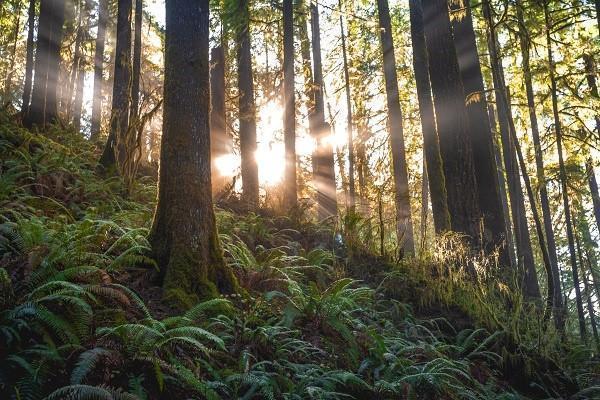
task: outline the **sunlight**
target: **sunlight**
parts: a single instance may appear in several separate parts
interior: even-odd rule
[[[240,166],[240,162],[239,158],[234,154],[226,154],[215,159],[215,165],[221,175],[227,177],[233,177],[237,172]]]

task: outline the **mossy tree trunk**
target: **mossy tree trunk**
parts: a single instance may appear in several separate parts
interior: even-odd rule
[[[423,3],[423,14],[430,80],[432,88],[438,135],[446,182],[447,196],[452,230],[467,235],[474,246],[480,237],[479,222],[480,216],[470,137],[468,131],[468,122],[464,100],[464,90],[460,75],[458,61],[453,41],[447,0],[428,0]]]
[[[423,14],[421,0],[410,0],[409,4],[410,10],[411,38],[413,53],[413,67],[415,75],[423,139],[423,147],[426,164],[425,168],[431,199],[435,230],[439,233],[450,230],[450,216],[448,211],[446,185],[443,168],[443,164],[440,152],[438,136],[435,124],[435,120],[428,67],[428,62],[423,23]],[[429,207],[424,202],[423,207]]]
[[[132,33],[131,26],[132,0],[118,0],[116,45],[113,89],[110,128],[109,135],[99,162],[102,168],[109,170],[117,167],[117,161],[116,152],[121,153],[120,158],[124,156],[124,152],[120,144],[122,136],[126,134],[129,123],[129,114],[131,95],[131,55]]]
[[[228,178],[217,167],[216,160],[221,157],[231,154],[233,150],[233,138],[227,133],[226,96],[225,59],[225,52],[223,44],[211,49],[211,70],[210,74],[211,96],[210,126],[211,130],[211,165],[213,197],[218,197],[224,188]]]
[[[150,237],[154,256],[160,268],[165,295],[185,303],[216,296],[220,292],[233,292],[236,286],[234,277],[225,264],[218,237],[211,195],[211,174],[209,112],[210,104],[208,47],[209,43],[209,1],[166,0],[165,68],[163,130],[161,145],[158,201]]]
[[[452,22],[455,43],[464,91],[464,101],[466,105],[470,136],[473,150],[473,160],[477,183],[477,189],[479,205],[483,220],[483,248],[488,255],[498,250],[500,265],[510,266],[509,250],[507,244],[507,234],[501,201],[497,172],[498,167],[496,164],[493,147],[493,138],[487,111],[487,103],[473,23],[471,9],[468,1],[465,1],[465,8],[460,10],[457,3],[451,2],[451,9],[460,13],[455,13]],[[458,18],[461,13],[463,18]]]
[[[35,70],[31,102],[27,115],[24,121],[26,126],[30,127],[35,126],[42,127],[57,120],[58,116],[57,91],[61,57],[60,53],[63,33],[63,26],[65,18],[65,0],[41,0],[35,61]]]
[[[387,0],[377,0],[380,31],[380,35],[383,57],[384,76],[388,111],[388,122],[390,134],[396,209],[396,222],[397,238],[400,249],[401,255],[409,256],[414,255],[414,239],[408,182],[408,176],[402,117],[402,112],[400,104],[398,83],[390,14]]]
[[[94,80],[92,106],[91,129],[91,135],[90,139],[94,141],[98,140],[101,128],[102,100],[104,61],[104,55],[106,31],[108,16],[108,0],[98,0],[98,18],[97,33],[95,42],[94,63]]]

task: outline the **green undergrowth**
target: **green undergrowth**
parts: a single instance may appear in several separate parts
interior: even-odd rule
[[[361,233],[358,228],[340,226],[341,238],[334,238],[334,230],[301,218],[284,218],[219,210],[217,219],[225,256],[245,292],[191,305],[185,310],[171,309],[154,283],[157,267],[150,257],[146,238],[152,217],[156,184],[141,177],[128,195],[118,178],[103,179],[95,174],[96,149],[75,133],[56,128],[40,136],[21,129],[4,114],[0,117],[0,399],[456,399],[593,398],[598,395],[598,364],[591,349],[569,338],[561,340],[541,323],[535,306],[526,305],[496,280],[486,260],[470,257],[455,237],[444,238],[418,259],[395,265],[360,248]],[[464,266],[475,265],[480,271],[476,283]]]

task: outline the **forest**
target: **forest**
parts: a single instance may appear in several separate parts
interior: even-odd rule
[[[0,399],[27,400],[283,399],[287,400],[396,399],[600,399],[600,197],[597,176],[600,171],[600,0],[0,0]]]

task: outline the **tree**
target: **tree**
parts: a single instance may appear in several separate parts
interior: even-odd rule
[[[57,95],[58,79],[61,57],[60,53],[65,15],[65,0],[41,0],[35,60],[35,72],[30,106],[24,121],[25,125],[29,127],[37,126],[42,128],[51,123],[56,122],[58,118]]]
[[[453,41],[447,0],[428,0],[423,3],[423,16],[427,51],[429,63],[429,73],[433,96],[440,150],[442,156],[452,230],[466,235],[474,246],[480,235],[479,226],[480,211],[478,206],[477,191],[466,109],[464,101],[464,89],[461,81],[458,61]]]
[[[101,126],[102,102],[104,52],[105,46],[106,27],[108,16],[108,0],[98,0],[98,13],[97,32],[95,44],[94,63],[94,80],[92,106],[91,131],[91,135],[90,140],[97,141],[99,137]]]
[[[317,144],[315,152],[316,159],[313,168],[316,168],[315,179],[317,191],[318,216],[320,220],[337,215],[336,185],[333,149],[331,141],[327,140],[331,132],[331,128],[325,119],[324,90],[324,84],[322,67],[320,33],[320,25],[318,5],[312,2],[310,6],[311,16],[312,50],[314,64],[313,71],[314,80],[311,99],[314,106],[313,113],[313,128]]]
[[[136,121],[140,115],[139,105],[140,93],[141,62],[142,50],[142,36],[143,14],[143,0],[135,0],[134,27],[135,25],[134,33],[133,56],[132,63],[131,94],[130,121]]]
[[[555,239],[547,187],[542,150],[539,131],[538,121],[536,111],[536,104],[534,95],[530,62],[530,43],[521,2],[519,1],[516,8],[516,14],[519,25],[518,35],[522,60],[523,77],[525,86],[532,139],[533,139],[539,193],[545,236],[552,271],[553,289],[554,287],[553,299],[553,303],[555,310],[555,315],[561,313],[563,308],[560,275]],[[555,318],[558,329],[562,329],[564,323],[563,318]]]
[[[413,68],[415,76],[423,138],[423,146],[426,164],[426,172],[429,188],[433,213],[434,225],[437,233],[451,230],[447,199],[446,185],[435,120],[428,69],[429,69],[425,40],[423,20],[423,14],[421,0],[409,0],[410,11],[411,37],[413,53]],[[425,202],[422,207],[428,207]]]
[[[571,214],[571,210],[569,201],[567,176],[563,153],[563,138],[561,121],[559,113],[556,76],[551,34],[552,25],[551,24],[548,0],[543,0],[543,7],[547,53],[548,69],[551,87],[551,96],[554,124],[554,130],[559,161],[559,174],[566,227],[569,253],[576,298],[576,304],[578,315],[579,328],[581,337],[585,341],[587,337],[587,331],[585,323],[585,317],[579,277],[572,219]]]
[[[483,12],[486,24],[487,41],[493,78],[495,96],[498,109],[498,117],[500,129],[505,171],[508,184],[518,262],[516,273],[520,288],[525,296],[530,299],[539,299],[541,296],[535,268],[535,263],[526,214],[524,195],[521,184],[516,153],[516,134],[513,130],[511,108],[507,98],[507,93],[502,64],[498,49],[496,26],[492,18],[491,9],[488,1],[483,2]]]
[[[220,292],[233,292],[236,285],[232,273],[225,265],[216,227],[211,194],[209,109],[210,105],[208,48],[209,36],[209,1],[166,0],[165,68],[163,126],[158,187],[158,201],[150,237],[154,257],[161,269],[161,276],[166,295],[184,303],[216,296]]]
[[[35,12],[36,0],[29,0],[28,17],[28,24],[27,22],[28,32],[26,46],[26,54],[25,77],[21,109],[21,113],[24,117],[28,114],[29,104],[31,96],[32,81],[33,75],[34,49]]]
[[[217,167],[216,160],[231,153],[233,147],[232,138],[227,132],[226,107],[225,52],[223,45],[219,45],[211,50],[211,71],[210,75],[211,95],[210,128],[211,126],[211,165],[213,196],[218,196],[223,189],[226,182],[227,177],[222,174]]]
[[[296,157],[296,132],[295,113],[296,109],[295,100],[295,84],[294,59],[295,55],[294,46],[294,25],[293,0],[283,0],[283,36],[284,58],[283,62],[284,82],[284,133],[285,155],[284,190],[284,207],[288,210],[297,206]]]
[[[342,6],[342,0],[338,3],[340,11],[339,18],[341,37],[343,64],[346,100],[347,114],[348,156],[349,207],[354,212],[356,199],[355,178],[354,174],[355,168],[353,128],[353,120],[350,83],[347,52],[346,43],[346,38],[344,30]]]
[[[411,213],[407,166],[406,159],[403,128],[402,115],[399,99],[399,94],[391,22],[387,0],[377,0],[384,70],[384,75],[388,109],[388,122],[390,131],[393,172],[395,187],[396,210],[398,242],[402,249],[402,253],[406,255],[414,254],[414,239]]]
[[[507,236],[504,213],[501,204],[500,189],[498,181],[497,170],[493,148],[493,138],[489,120],[483,80],[473,24],[471,9],[467,0],[464,9],[460,10],[457,2],[451,2],[451,8],[455,11],[453,21],[454,40],[464,91],[464,101],[466,106],[473,157],[474,167],[477,183],[478,202],[483,219],[483,245],[486,253],[490,254],[497,250],[500,254],[500,263],[505,266],[510,266],[509,249],[507,245]],[[462,13],[462,18],[457,16]]]
[[[131,93],[131,41],[132,37],[131,26],[132,0],[118,0],[117,21],[117,34],[115,56],[114,78],[109,136],[99,162],[102,169],[107,170],[117,167],[117,162],[121,162],[124,155],[125,150],[122,143],[129,126],[129,116]],[[119,153],[118,159],[116,154]]]
[[[252,64],[250,32],[249,0],[239,0],[234,14],[237,19],[234,23],[236,32],[239,102],[239,117],[240,123],[239,132],[241,159],[242,197],[247,206],[251,209],[257,207],[259,202],[259,191],[258,168],[255,156],[257,147],[256,136],[256,107],[254,95],[254,88]]]

